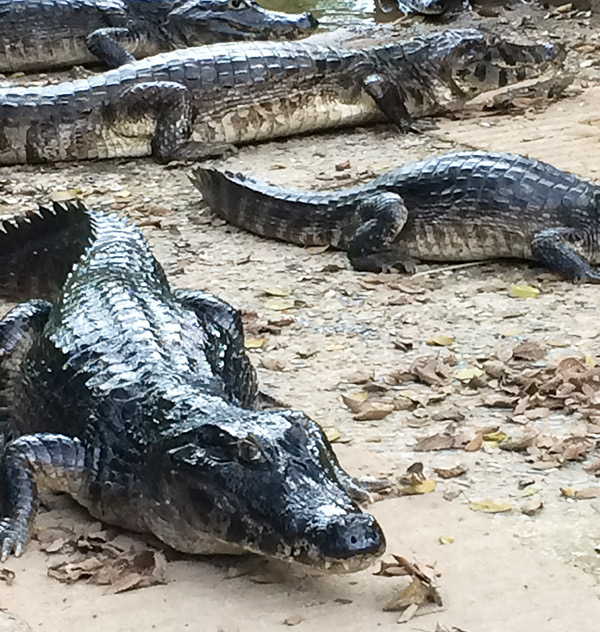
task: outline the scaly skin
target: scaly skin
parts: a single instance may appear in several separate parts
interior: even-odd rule
[[[360,270],[379,270],[397,267],[412,271],[415,259],[430,261],[467,261],[494,258],[532,259],[572,280],[599,282],[600,273],[589,265],[600,263],[600,188],[547,164],[517,155],[479,152],[458,152],[407,164],[356,188],[314,194],[283,189],[242,175],[205,168],[196,169],[192,180],[215,213],[235,225],[260,235],[303,245],[329,245],[346,250],[354,267]]]
[[[561,59],[560,49],[552,45],[516,45],[480,31],[459,29],[418,37],[406,43],[357,50],[310,45],[300,42],[250,42],[185,49],[148,58],[84,80],[43,87],[0,89],[0,164],[33,163],[73,160],[153,155],[157,160],[198,159],[223,152],[227,145],[248,143],[335,127],[389,120],[403,130],[411,128],[413,119],[442,113],[462,107],[469,96],[523,77]]]
[[[102,63],[112,68],[146,56],[180,48],[233,40],[293,38],[310,33],[318,24],[311,14],[290,15],[264,9],[253,0],[0,0],[0,72],[37,71],[81,64]]]
[[[57,206],[0,225],[0,291],[9,297],[16,288],[23,299],[31,279],[40,278],[33,290],[52,300],[33,299],[19,304],[0,321],[0,434],[6,442],[0,455],[0,505],[6,513],[0,523],[0,555],[21,554],[35,517],[38,488],[67,492],[99,519],[136,531],[149,532],[176,549],[189,553],[252,552],[332,572],[351,572],[367,566],[384,551],[385,539],[375,519],[358,508],[354,501],[367,495],[341,468],[322,430],[302,413],[289,410],[256,411],[256,376],[244,350],[239,314],[225,302],[202,292],[172,290],[140,233],[122,219],[78,206]]]

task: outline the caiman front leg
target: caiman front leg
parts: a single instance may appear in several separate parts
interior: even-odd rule
[[[217,325],[221,331],[215,332],[217,342],[214,357],[211,358],[213,365],[213,370],[221,374],[224,384],[230,395],[242,406],[253,406],[257,397],[256,374],[245,352],[243,327],[239,312],[226,302],[207,292],[187,290],[176,290],[174,294],[184,307],[194,312],[205,331],[211,331]]]
[[[51,491],[66,492],[75,495],[84,482],[85,460],[85,450],[79,439],[65,436],[45,433],[22,436],[5,446],[0,461],[0,498],[5,516],[0,522],[0,558],[3,562],[12,553],[20,555],[29,536],[38,505],[38,488],[42,487]]]
[[[201,160],[208,157],[220,156],[234,149],[232,145],[224,143],[205,143],[193,141],[192,137],[194,114],[193,100],[189,90],[180,83],[168,81],[156,81],[154,82],[142,82],[128,88],[122,94],[120,100],[114,107],[118,110],[123,109],[125,114],[134,116],[143,113],[153,113],[156,119],[156,125],[151,142],[152,154],[157,161],[164,163],[174,160]]]
[[[532,239],[531,248],[534,259],[551,270],[560,274],[565,278],[577,282],[600,283],[600,271],[590,266],[585,257],[592,251],[591,244],[595,243],[593,236],[572,228],[551,228],[538,232]]]
[[[387,192],[382,192],[368,197],[358,202],[355,211],[358,217],[350,220],[354,225],[358,224],[358,228],[349,239],[347,249],[348,258],[355,269],[362,271],[384,272],[394,268],[399,268],[409,272],[414,271],[414,263],[403,249],[398,237],[408,218],[408,211],[399,195]]]
[[[366,77],[363,81],[363,86],[365,90],[374,101],[383,114],[404,133],[410,131],[414,131],[413,120],[406,107],[403,96],[399,88],[395,85],[380,75],[373,74]]]
[[[134,45],[137,37],[129,28],[119,27],[108,27],[95,30],[87,36],[86,41],[87,46],[90,52],[96,56],[101,63],[111,68],[115,68],[128,63],[135,61],[136,57],[125,49],[124,44]]]

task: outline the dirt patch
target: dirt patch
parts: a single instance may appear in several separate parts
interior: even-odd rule
[[[263,388],[295,408],[302,409],[326,428],[345,467],[354,474],[391,478],[391,486],[371,508],[386,532],[389,551],[418,562],[437,576],[443,607],[403,624],[405,630],[490,630],[596,631],[600,607],[600,499],[595,497],[599,433],[596,364],[600,359],[597,286],[574,286],[524,262],[488,263],[466,268],[419,267],[434,273],[412,279],[399,275],[372,276],[352,271],[343,252],[317,252],[254,237],[211,217],[187,179],[188,165],[159,166],[145,159],[44,167],[0,168],[0,213],[12,213],[35,207],[35,203],[76,193],[93,206],[114,210],[138,221],[174,285],[211,291],[249,313],[248,323],[271,320],[271,329],[250,331],[259,341],[250,352]],[[60,562],[64,551],[49,551],[42,535],[50,529],[91,530],[90,516],[64,498],[49,498],[35,525],[40,538],[31,542],[25,555],[4,565],[15,574],[11,584],[0,581],[0,604],[37,630],[207,630],[346,629],[396,629],[399,614],[382,610],[407,583],[406,578],[375,576],[376,568],[345,577],[316,577],[272,564],[256,567],[251,560],[167,556],[164,583],[115,595],[103,585],[64,584],[46,575],[49,567]],[[584,176],[597,178],[600,161],[599,77],[600,39],[586,17],[527,17],[526,34],[533,39],[555,37],[568,43],[570,67],[576,75],[569,97],[548,106],[538,99],[522,100],[506,112],[474,112],[459,120],[439,120],[433,132],[400,136],[388,125],[306,137],[249,147],[219,164],[285,185],[315,189],[345,186],[376,175],[402,162],[467,147],[522,152]],[[424,479],[436,482],[413,495],[399,495],[408,466],[421,461]],[[523,13],[509,11],[486,23],[510,30],[523,24]],[[380,413],[359,416],[346,401],[367,399]],[[516,285],[538,288],[538,297],[516,298],[510,288]],[[122,551],[144,545],[141,537],[120,534]],[[273,286],[294,305],[282,311],[271,299]],[[559,375],[553,391],[543,389]]]

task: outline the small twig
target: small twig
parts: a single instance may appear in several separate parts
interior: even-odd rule
[[[489,260],[482,260],[480,261],[475,261],[457,264],[440,268],[438,268],[422,271],[414,274],[409,278],[413,279],[424,276],[427,276],[444,272],[449,271],[478,266],[484,264],[489,263]]]

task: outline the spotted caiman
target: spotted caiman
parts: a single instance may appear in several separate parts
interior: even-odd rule
[[[559,47],[551,44],[517,45],[480,30],[449,30],[415,38],[410,41],[363,49],[334,48],[298,42],[244,42],[185,49],[147,58],[80,81],[40,87],[0,89],[0,164],[33,163],[69,160],[153,155],[157,160],[197,159],[223,151],[223,144],[247,143],[345,125],[365,124],[388,119],[403,129],[410,127],[413,118],[434,115],[461,107],[469,96],[525,76],[562,57]]]
[[[204,292],[173,290],[138,230],[118,217],[71,204],[38,211],[0,225],[0,292],[11,298],[37,296],[19,304],[0,321],[0,432],[7,440],[0,454],[0,500],[5,516],[0,522],[0,551],[2,558],[21,553],[35,516],[38,488],[68,492],[94,516],[106,522],[141,532],[149,532],[176,549],[193,554],[250,551],[332,572],[350,572],[366,566],[384,551],[384,535],[373,517],[360,511],[354,501],[366,493],[339,465],[329,443],[317,424],[298,411],[255,409],[256,393],[255,373],[245,353],[239,314],[230,305]]]
[[[253,0],[0,0],[0,72],[45,70],[79,64],[102,63],[110,67],[116,67],[139,58],[185,47],[224,41],[251,39],[291,38],[310,33],[318,23],[309,13],[292,15],[264,9]]]
[[[415,259],[430,261],[464,261],[494,258],[517,258],[534,260],[569,279],[600,283],[600,272],[589,265],[600,262],[600,188],[552,166],[533,159],[506,153],[458,152],[407,164],[360,186],[330,192],[310,193],[287,190],[241,175],[209,168],[196,168],[192,180],[214,212],[235,225],[260,235],[304,245],[329,245],[346,250],[353,266],[359,270],[378,271],[396,267],[412,272]]]

